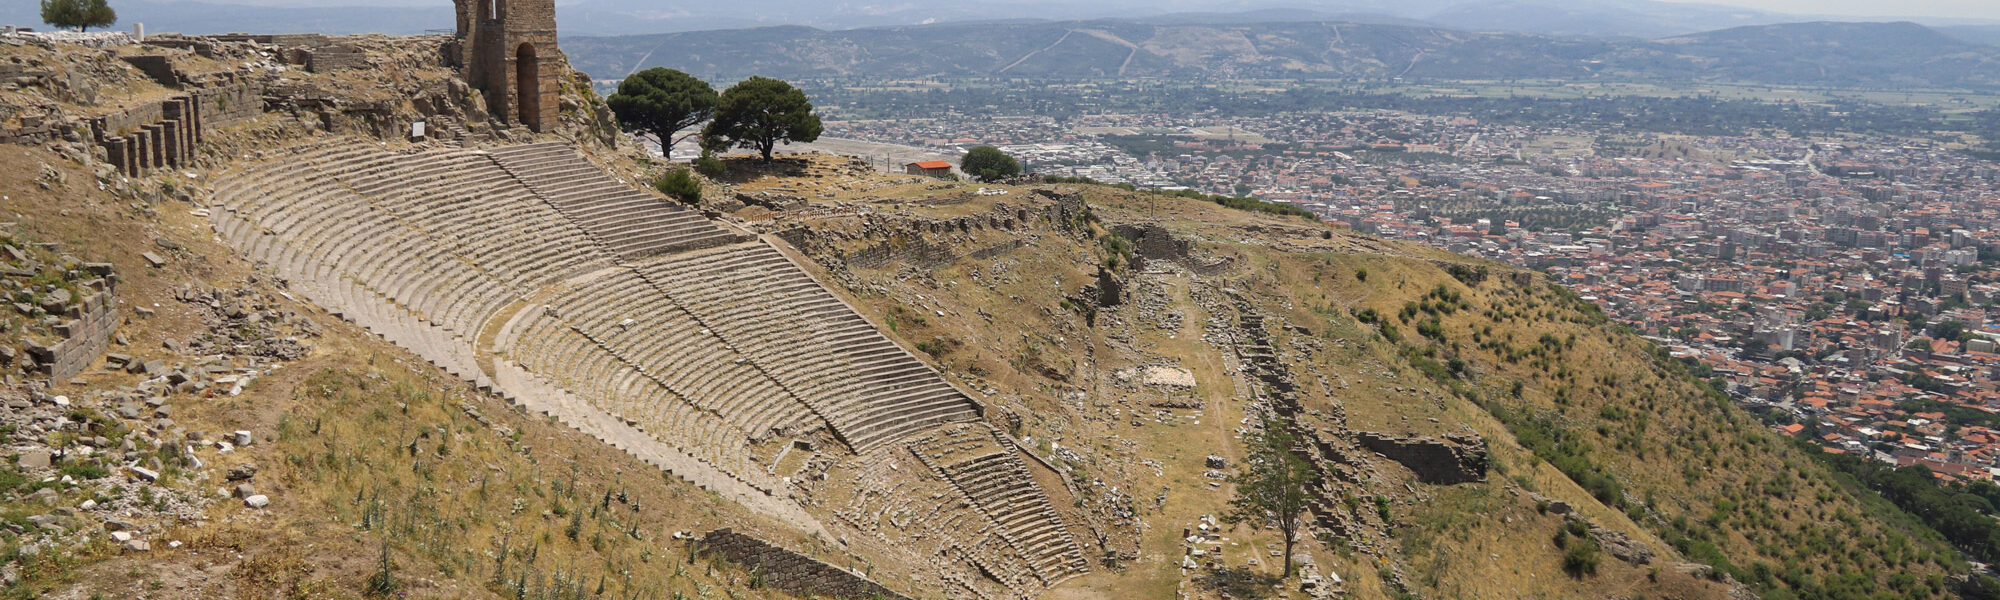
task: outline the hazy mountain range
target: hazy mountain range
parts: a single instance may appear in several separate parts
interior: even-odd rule
[[[616,78],[642,67],[669,66],[708,76],[952,76],[1099,77],[1103,76],[1436,78],[1443,79],[1535,78],[1746,81],[1777,84],[1882,87],[2000,87],[2000,23],[1786,22],[1798,17],[1723,6],[1638,0],[1457,2],[1453,0],[1345,0],[1298,8],[1266,8],[1264,0],[1214,2],[1105,0],[1090,4],[1049,1],[875,4],[754,0],[719,3],[647,0],[582,0],[558,5],[564,47],[578,67],[598,78]],[[377,32],[399,34],[450,30],[450,5],[343,7],[254,6],[150,0],[115,0],[123,23],[145,22],[150,32]],[[37,20],[33,1],[0,5],[0,22],[28,23]]]
[[[946,24],[830,31],[797,26],[620,37],[570,38],[563,42],[575,65],[598,78],[618,78],[640,67],[665,66],[722,79],[753,74],[791,78],[856,76],[869,77],[1260,77],[1462,79],[1599,79],[1665,81],[1721,81],[1851,87],[2000,87],[2000,48],[1964,41],[1914,23],[1806,23],[1749,26],[1649,40],[1456,30],[1395,24],[1322,22],[1189,25],[1120,20],[1062,22]]]

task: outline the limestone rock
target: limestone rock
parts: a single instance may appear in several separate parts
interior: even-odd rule
[[[17,460],[17,464],[20,468],[29,469],[27,468],[44,469],[51,467],[51,455],[49,451],[45,449],[35,449],[21,452]]]
[[[1648,565],[1654,557],[1650,548],[1641,542],[1631,539],[1623,533],[1595,526],[1591,526],[1589,533],[1606,553],[1631,565]]]

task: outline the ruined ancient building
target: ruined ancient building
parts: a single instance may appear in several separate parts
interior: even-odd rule
[[[454,0],[456,11],[457,59],[469,84],[482,91],[488,111],[499,121],[523,125],[536,132],[543,132],[556,119],[559,91],[557,77],[561,62],[557,60],[555,12],[553,0]]]
[[[1087,558],[1058,510],[1069,490],[1036,482],[1060,476],[982,419],[983,406],[874,326],[773,242],[621,183],[565,143],[391,151],[357,139],[332,138],[259,155],[217,176],[209,215],[221,238],[290,282],[292,291],[503,397],[558,419],[678,476],[806,534],[839,537],[935,571],[919,588],[954,597],[1027,598],[1088,570]]]

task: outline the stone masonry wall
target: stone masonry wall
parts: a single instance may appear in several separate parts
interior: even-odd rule
[[[456,39],[460,55],[458,59],[468,83],[483,92],[488,112],[506,122],[522,125],[540,133],[555,125],[558,115],[560,61],[553,0],[454,0],[456,15]],[[532,77],[532,81],[520,81],[523,74]]]
[[[1409,468],[1423,483],[1450,484],[1484,481],[1487,464],[1487,452],[1482,439],[1450,435],[1446,441],[1429,438],[1404,439],[1375,433],[1362,432],[1356,435],[1361,445]]]
[[[1130,225],[1121,224],[1112,228],[1117,234],[1135,244],[1134,253],[1139,259],[1137,266],[1144,269],[1143,261],[1156,260],[1188,263],[1191,244],[1188,240],[1176,238],[1171,232],[1156,224]]]
[[[95,362],[108,348],[118,323],[118,317],[113,289],[115,280],[109,273],[109,265],[91,265],[102,276],[84,287],[85,296],[63,315],[68,321],[57,327],[57,332],[66,336],[63,340],[48,346],[31,344],[26,348],[41,370],[55,381],[67,380],[80,374]]]
[[[90,120],[91,137],[105,152],[105,159],[127,176],[138,176],[160,169],[190,164],[208,128],[242,121],[261,113],[263,104],[255,86],[247,82],[193,91],[158,102],[146,103]]]
[[[739,565],[755,574],[765,585],[790,593],[803,596],[848,599],[881,598],[887,600],[910,600],[906,597],[850,571],[726,528],[710,532],[698,542],[702,553],[714,555]]]
[[[263,113],[264,104],[259,87],[251,84],[242,84],[203,89],[194,94],[200,104],[198,109],[204,127],[215,127],[232,125],[257,117]]]

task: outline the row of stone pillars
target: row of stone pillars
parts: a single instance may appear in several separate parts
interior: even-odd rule
[[[107,151],[107,158],[123,175],[136,177],[160,168],[177,167],[191,162],[196,145],[200,142],[205,129],[201,117],[201,100],[196,96],[191,94],[162,101],[162,120],[140,126],[124,136],[107,130],[103,118],[93,122],[93,129],[98,142]]]

